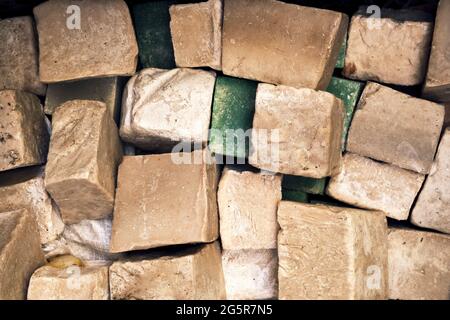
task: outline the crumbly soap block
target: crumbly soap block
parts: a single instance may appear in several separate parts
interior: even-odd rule
[[[276,241],[278,229],[277,220],[276,216],[278,204],[281,199],[281,176],[248,171],[241,171],[225,168],[220,181],[217,195],[220,221],[220,235],[222,243],[222,247],[226,250],[251,249],[276,249],[277,246]]]
[[[416,11],[382,9],[380,19],[365,14],[369,8],[363,7],[352,17],[349,32],[348,43],[343,74],[347,77],[360,80],[369,80],[406,86],[417,85],[424,81],[427,66],[429,50],[433,29],[432,19],[424,13]]]
[[[8,90],[4,90],[0,92],[0,171],[8,170],[21,167],[37,165],[45,163],[47,155],[49,135],[45,120],[45,116],[37,96],[22,91]]]
[[[110,266],[110,287],[111,299],[116,300],[128,299],[137,300],[206,300],[225,299],[225,288],[222,268],[220,246],[218,242],[196,246],[166,255],[159,253],[153,253],[145,257],[115,262]]]
[[[424,95],[433,100],[445,102],[446,101],[450,101],[450,57],[448,53],[450,50],[450,39],[449,35],[450,25],[450,0],[440,0],[435,20],[432,46],[424,90]]]
[[[277,292],[278,287],[277,274],[278,263],[277,254],[277,250],[269,249],[264,249],[260,250],[224,250],[222,253],[222,261],[225,283],[227,300],[259,300],[276,299],[278,295]]]
[[[211,128],[209,140],[209,149],[213,152],[227,156],[240,158],[244,158],[248,157],[249,147],[249,133],[252,126],[253,115],[254,116],[256,92],[258,83],[254,81],[224,76],[218,76],[216,82],[214,93],[211,122]]]
[[[149,68],[141,71],[129,80],[123,95],[122,114],[120,133],[122,139],[143,149],[169,151],[175,145],[180,142],[189,144],[193,143],[206,145],[208,134],[215,80],[215,72],[182,68],[169,70]]]
[[[179,67],[203,67],[208,66],[217,70],[221,70],[222,34],[222,21],[223,7],[222,0],[208,0],[207,2],[187,4],[174,5],[170,7],[170,26],[176,64]]]
[[[160,0],[154,1],[137,3],[132,6],[133,18],[133,22],[135,29],[139,50],[139,57],[140,65],[144,68],[158,68],[171,69],[176,67],[170,29],[170,20],[169,7],[177,2],[177,0]]]
[[[447,128],[445,131],[440,143],[438,149],[434,164],[417,200],[416,204],[411,215],[411,222],[416,225],[421,227],[433,229],[450,234],[450,128]]]
[[[39,37],[39,67],[40,81],[50,83],[95,77],[125,75],[132,75],[136,71],[138,48],[128,7],[124,0],[103,0],[78,2],[74,5],[73,1],[69,0],[46,1],[33,9]]]
[[[370,82],[366,86],[361,97],[350,128],[347,144],[347,151],[388,163],[424,174],[429,173],[439,140],[444,119],[444,106],[407,95],[376,83]]]
[[[119,168],[117,192],[115,202],[111,244],[111,252],[120,252],[145,249],[170,245],[206,242],[212,242],[218,238],[218,219],[216,197],[218,174],[214,159],[209,159],[207,151],[198,150],[191,153],[173,153],[156,155],[134,156],[125,156]]]
[[[115,186],[116,170],[122,156],[122,149],[117,128],[109,111],[103,102],[86,100],[71,100],[58,107],[53,114],[52,122],[53,126],[47,165],[46,164],[45,180],[46,188],[60,209],[63,220],[66,224],[77,223],[84,219],[101,219],[111,214],[113,209]]]
[[[390,229],[388,237],[389,267],[389,299],[416,300],[445,300],[449,299],[450,268],[450,236],[441,234],[405,229]]]
[[[101,78],[90,79],[68,82],[50,84],[47,91],[44,110],[46,114],[51,115],[59,105],[71,100],[92,100],[104,102],[109,110],[114,119],[119,120],[120,114],[121,97],[126,78],[122,77],[107,77]]]
[[[0,20],[0,75],[0,90],[11,89],[27,91],[39,95],[45,95],[46,90],[46,86],[40,82],[38,72],[38,46],[33,21],[31,17],[18,17]]]
[[[227,0],[224,4],[224,13],[222,51],[222,66],[224,74],[232,76],[301,88],[305,87],[322,90],[326,88],[331,78],[348,25],[348,17],[344,14],[332,11],[284,3],[280,1],[268,0],[255,1],[251,0]]]
[[[305,88],[300,89],[284,86],[277,86],[266,84],[258,84],[255,113],[251,138],[252,151],[250,149],[249,163],[261,169],[286,174],[296,175],[314,178],[321,178],[332,175],[339,169],[341,154],[341,138],[343,127],[344,111],[343,102],[329,93]]]
[[[34,217],[25,209],[7,212],[0,212],[0,300],[25,300],[28,282],[35,269],[44,264],[44,256],[41,249],[38,229]]]
[[[332,78],[329,85],[326,91],[334,95],[340,99],[344,102],[345,112],[343,129],[342,138],[342,144],[341,148],[343,152],[345,149],[348,133],[349,128],[353,117],[354,110],[358,102],[364,87],[364,83],[345,79],[341,78],[333,77]]]
[[[423,175],[391,165],[374,161],[370,159],[353,154],[348,153],[343,156],[343,162],[341,170],[337,175],[332,177],[327,188],[327,194],[334,198],[358,207],[382,211],[389,217],[398,220],[407,220],[409,216],[409,212],[425,178]]]
[[[281,201],[278,211],[278,220],[281,229],[278,238],[278,251],[279,265],[278,274],[280,299],[385,299],[387,295],[387,225],[384,213],[329,206],[304,204],[295,202]]]
[[[23,208],[28,208],[29,212],[36,220],[41,240],[41,244],[45,244],[56,239],[64,231],[64,224],[61,219],[58,208],[53,202],[45,189],[44,180],[44,168],[36,166],[4,172],[0,174],[0,212],[17,210]]]
[[[83,267],[71,265],[65,268],[59,268],[47,265],[36,270],[31,277],[28,289],[27,300],[109,300],[109,283],[108,266],[87,266]]]

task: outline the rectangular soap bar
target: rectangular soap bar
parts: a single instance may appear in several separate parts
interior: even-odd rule
[[[305,204],[297,202],[281,201],[278,210],[278,221],[280,225],[280,231],[278,237],[278,253],[279,263],[278,274],[280,299],[385,299],[387,295],[387,225],[385,215],[380,212],[368,211],[330,206]]]
[[[245,135],[251,127],[255,108],[255,101],[257,86],[257,82],[248,80],[224,76],[218,76],[216,82],[214,93],[211,122],[211,129],[209,139],[209,147],[212,152],[232,157],[245,158],[248,156],[249,146],[249,137]]]
[[[171,69],[176,67],[170,29],[170,17],[169,10],[170,6],[178,2],[175,0],[160,0],[158,1],[150,1],[137,3],[132,6],[133,22],[139,49],[139,60],[142,68],[154,68]]]

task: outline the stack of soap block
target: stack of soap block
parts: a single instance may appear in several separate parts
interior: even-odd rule
[[[381,8],[381,17],[372,17],[370,8],[361,6],[357,11],[328,3],[325,9],[274,0],[140,1],[108,0],[90,1],[50,0],[37,5],[28,16],[0,19],[0,191],[0,299],[110,300],[219,299],[241,300],[306,299],[450,299],[450,95],[450,0],[443,0],[432,10]]]

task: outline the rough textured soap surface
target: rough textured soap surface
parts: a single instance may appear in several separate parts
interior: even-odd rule
[[[424,90],[424,95],[432,100],[441,101],[450,101],[450,57],[449,53],[450,49],[450,38],[448,34],[450,29],[450,0],[440,0],[435,21],[432,45]]]
[[[429,173],[438,143],[444,119],[444,106],[407,95],[376,83],[370,82],[366,86],[361,97],[350,128],[347,144],[347,151],[388,163],[424,174]]]
[[[0,171],[8,170],[21,167],[37,165],[45,163],[47,156],[49,133],[45,121],[45,117],[38,97],[32,94],[21,91],[9,90],[0,91]]]
[[[249,145],[249,137],[245,135],[251,127],[254,114],[257,85],[254,81],[224,76],[218,76],[216,82],[214,93],[211,122],[211,130],[209,138],[209,147],[211,151],[220,154],[233,157],[244,158],[248,157]]]
[[[259,84],[256,97],[256,105],[251,140],[252,147],[250,152],[249,163],[261,169],[286,174],[296,175],[314,178],[321,178],[329,176],[338,170],[341,156],[341,138],[343,127],[344,111],[343,102],[329,93],[305,88],[300,89],[284,86],[277,86],[266,84]]]
[[[340,99],[344,102],[345,112],[343,129],[342,138],[342,151],[346,150],[345,149],[346,143],[348,135],[348,131],[352,120],[355,107],[356,107],[364,87],[363,83],[335,77],[332,77],[326,91],[334,95]]]
[[[186,249],[162,254],[158,251],[138,259],[117,261],[110,266],[110,285],[111,299],[116,300],[128,299],[135,300],[202,300],[225,299],[225,288],[222,268],[220,247],[218,242],[192,247]]]
[[[176,67],[170,30],[170,20],[169,7],[178,2],[175,0],[161,0],[156,1],[137,3],[132,6],[133,18],[133,23],[135,28],[137,40],[139,48],[139,57],[140,65],[144,68],[158,68],[171,69]]]
[[[255,1],[249,0],[227,0],[224,4],[224,8],[222,66],[224,74],[232,76],[256,80],[263,82],[286,85],[300,88],[305,87],[316,89],[325,89],[331,78],[347,28],[348,17],[342,13],[285,3],[280,1],[268,0]]]
[[[61,269],[46,265],[36,270],[31,277],[28,289],[27,300],[109,300],[109,295],[108,266],[88,266],[84,267],[70,266]]]
[[[60,209],[63,220],[67,224],[77,223],[84,219],[100,219],[112,214],[114,199],[116,171],[122,156],[122,151],[117,128],[109,111],[104,103],[98,101],[82,100],[71,100],[58,107],[53,114],[52,123],[52,133],[48,158],[45,175],[45,182],[46,188]]]
[[[222,34],[222,21],[223,7],[222,0],[208,0],[210,1],[199,3],[174,5],[170,7],[170,26],[176,64],[179,67],[197,67],[208,66],[217,70],[221,70]]]
[[[433,24],[430,18],[423,13],[415,11],[381,9],[381,18],[366,17],[365,13],[368,9],[364,7],[352,17],[349,32],[348,44],[345,61],[344,74],[348,77],[361,80],[370,80],[401,85],[418,85],[424,81],[427,66],[429,50],[433,31]]]
[[[278,213],[278,220],[281,229],[278,238],[278,255],[279,263],[278,274],[280,299],[385,299],[387,295],[387,225],[384,213],[320,205],[301,204],[296,202],[282,201],[279,206]]]
[[[207,142],[215,80],[215,73],[207,71],[181,68],[168,70],[150,68],[141,71],[130,79],[123,94],[122,113],[120,132],[122,139],[143,149],[154,150],[170,151],[173,146],[179,142],[203,145]]]
[[[450,277],[450,236],[441,234],[405,229],[390,229],[388,237],[389,253],[389,299],[416,300],[448,300],[450,297],[449,289]]]
[[[104,102],[115,120],[120,118],[121,99],[123,87],[124,87],[126,78],[122,77],[106,77],[104,78],[99,78],[68,82],[50,84],[48,87],[46,96],[44,112],[51,115],[58,106],[70,100],[92,100]]]
[[[46,87],[39,79],[38,68],[38,49],[37,38],[34,29],[34,24],[32,18],[28,17],[18,17],[0,20],[0,75],[0,90],[11,89],[27,91],[39,95],[45,95]]]
[[[267,175],[257,172],[241,171],[225,168],[220,181],[218,191],[218,202],[220,222],[220,234],[223,248],[227,250],[250,249],[276,249],[276,241],[278,229],[276,214],[279,201],[281,200],[281,175]]]
[[[426,176],[391,165],[374,161],[370,159],[349,153],[344,155],[341,171],[337,175],[332,177],[327,187],[327,194],[334,198],[358,207],[382,211],[389,217],[398,220],[408,220],[410,210]]]
[[[428,177],[420,193],[411,215],[411,222],[420,227],[434,229],[446,233],[450,233],[450,128],[447,128],[440,142],[434,164]]]
[[[119,168],[117,192],[115,202],[111,246],[111,252],[120,252],[145,249],[170,245],[204,242],[212,242],[218,238],[218,218],[216,197],[217,183],[217,168],[212,159],[208,160],[206,152],[196,150],[192,153],[176,153],[156,155],[134,156],[125,156]]]
[[[41,249],[38,229],[34,217],[25,209],[7,212],[0,212],[0,300],[22,300],[26,299],[26,293],[29,280],[34,270],[44,264],[44,257]]]
[[[33,9],[39,36],[39,72],[41,81],[48,83],[104,76],[131,75],[136,71],[138,48],[128,6],[123,0],[108,0],[86,1],[74,3],[70,0],[46,1]],[[79,7],[79,26],[76,22],[77,18],[76,9],[69,14],[65,13],[69,7],[75,5]]]
[[[23,208],[28,208],[29,212],[36,220],[41,240],[41,244],[45,244],[56,239],[64,231],[64,226],[58,209],[45,189],[44,180],[44,168],[35,166],[6,172],[0,174],[0,212],[17,210]]]
[[[278,262],[276,250],[266,250],[224,250],[222,253],[222,261],[225,283],[227,298],[229,300],[257,300],[276,299],[278,295],[277,292],[278,285],[277,274]]]

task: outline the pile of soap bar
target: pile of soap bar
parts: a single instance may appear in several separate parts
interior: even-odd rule
[[[58,300],[187,299],[450,299],[450,8],[450,0],[440,0],[437,6],[378,7],[379,15],[361,1],[360,8],[318,4],[318,8],[275,0],[140,1],[108,0],[88,1],[48,0],[19,16],[1,16],[0,32],[0,299]]]

